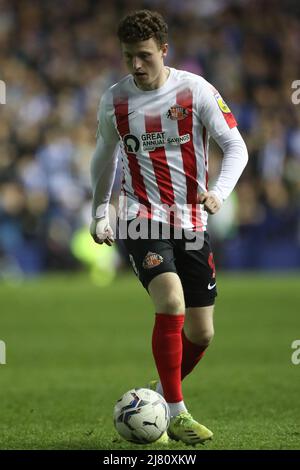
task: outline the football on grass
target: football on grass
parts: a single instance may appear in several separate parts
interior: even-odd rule
[[[117,402],[114,409],[114,424],[116,429],[121,436],[128,441],[140,444],[145,444],[152,443],[159,439],[168,427],[170,419],[170,415],[168,406],[164,398],[159,394],[152,390],[144,388],[136,388],[125,393]]]

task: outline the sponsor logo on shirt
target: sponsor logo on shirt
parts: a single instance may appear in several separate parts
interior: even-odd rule
[[[171,145],[178,145],[186,143],[190,141],[190,134],[184,134],[186,135],[175,137],[170,137],[167,139],[167,143],[168,143]]]
[[[172,136],[166,137],[165,132],[153,132],[149,133],[141,134],[142,146],[144,151],[150,151],[154,150],[159,147],[163,147],[167,144],[172,145],[180,145],[186,143],[190,141],[190,134],[186,134],[181,136]]]
[[[149,151],[154,150],[159,147],[163,147],[166,143],[165,132],[148,132],[150,133],[145,133],[141,135],[143,150]]]
[[[168,110],[167,114],[167,118],[171,119],[172,120],[182,120],[186,118],[188,116],[189,112],[187,109],[179,105],[175,104]]]
[[[125,144],[125,149],[127,153],[137,153],[140,147],[140,143],[138,138],[135,135],[131,134],[126,134],[123,138],[124,146]]]

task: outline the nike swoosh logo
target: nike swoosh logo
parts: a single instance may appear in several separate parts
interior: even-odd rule
[[[129,113],[128,114],[129,117],[131,115],[136,112],[134,111],[133,111]]]
[[[212,286],[209,282],[208,286],[208,290],[212,290],[216,285],[216,284],[215,282]]]

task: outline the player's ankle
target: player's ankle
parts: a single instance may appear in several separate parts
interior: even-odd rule
[[[183,412],[187,412],[187,409],[184,403],[184,401],[179,401],[181,402],[172,403],[168,403],[169,408],[171,417],[174,417],[178,415]]]

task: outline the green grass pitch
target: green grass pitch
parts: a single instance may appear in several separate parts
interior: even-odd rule
[[[122,275],[108,287],[102,289],[90,283],[89,276],[81,274],[77,276],[50,276],[28,281],[18,286],[0,284],[0,339],[6,342],[6,365],[0,365],[0,449],[159,449],[155,445],[143,446],[117,441],[112,421],[112,412],[115,401],[128,389],[143,385],[156,376],[151,350],[153,309],[147,294],[133,275]],[[183,384],[185,400],[192,414],[214,431],[214,440],[196,448],[202,451],[212,449],[300,449],[300,367],[291,363],[292,341],[300,338],[299,308],[300,300],[299,278],[297,274],[272,276],[260,275],[235,275],[221,274],[218,279],[219,294],[215,314],[215,338],[203,360]],[[170,444],[170,449],[192,449],[176,442]]]

